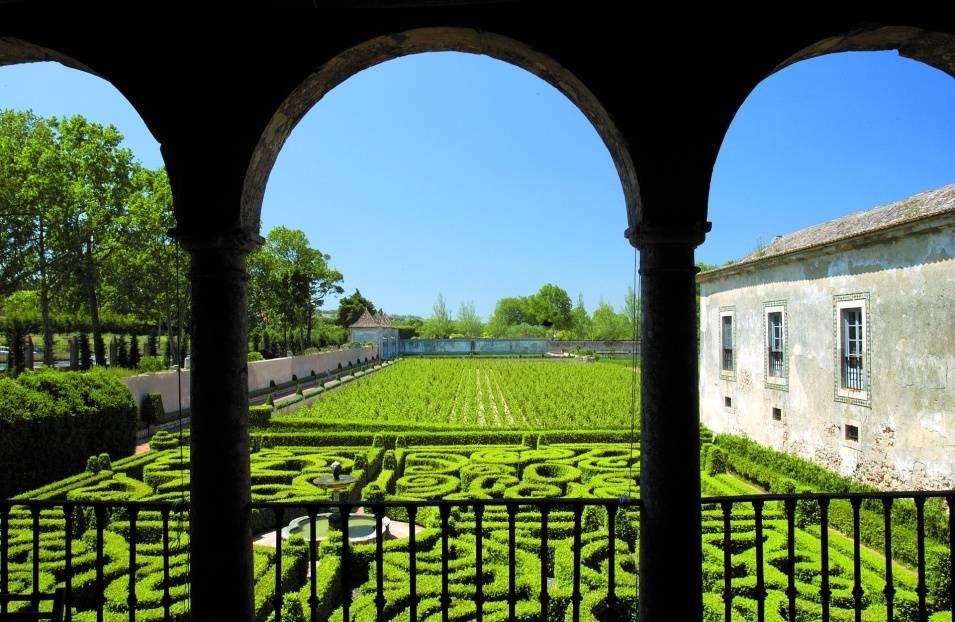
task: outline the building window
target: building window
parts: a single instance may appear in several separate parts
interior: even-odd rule
[[[736,381],[737,354],[736,345],[735,306],[723,306],[719,308],[718,333],[718,339],[719,375],[722,380]]]
[[[841,309],[842,334],[841,351],[841,379],[843,388],[860,391],[864,389],[863,338],[862,307]]]
[[[845,441],[859,442],[859,429],[857,425],[845,424]]]
[[[788,380],[788,363],[786,354],[787,342],[787,318],[785,301],[763,302],[764,314],[764,367],[766,375],[765,382],[767,388],[787,390]]]
[[[732,398],[728,396],[724,396],[724,406],[727,408],[732,408]]]
[[[723,344],[723,363],[722,367],[723,371],[737,371],[733,364],[733,315],[725,315],[720,318],[721,326],[720,333]]]
[[[772,410],[772,420],[777,421],[781,421],[782,417],[782,413],[780,408],[773,407]]]
[[[835,296],[834,321],[835,327],[835,375],[836,401],[871,407],[871,364],[869,298],[867,293]]]

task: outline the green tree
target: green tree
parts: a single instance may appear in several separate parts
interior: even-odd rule
[[[549,283],[542,286],[538,292],[529,299],[529,309],[534,316],[537,324],[554,328],[558,330],[569,328],[572,324],[571,310],[572,304],[569,296],[565,290],[555,285]]]
[[[592,323],[592,335],[594,339],[603,341],[629,339],[631,335],[630,330],[631,329],[629,319],[623,314],[616,312],[611,305],[601,300],[594,312]]]
[[[482,336],[483,328],[483,324],[480,317],[477,313],[473,301],[466,303],[461,303],[458,313],[457,320],[457,332],[469,337],[478,337]]]
[[[268,233],[264,244],[250,255],[248,264],[250,277],[249,316],[251,325],[259,324],[263,327],[270,324],[280,327],[284,342],[290,345],[297,336],[297,348],[299,352],[304,351],[306,342],[310,343],[314,312],[323,305],[327,295],[331,293],[341,293],[342,274],[328,266],[329,256],[312,247],[303,231],[284,227],[275,227]]]
[[[635,293],[632,287],[628,287],[623,309],[622,313],[628,322],[630,332],[627,339],[639,340],[640,330],[640,300]]]
[[[125,210],[117,218],[114,224],[116,235],[110,238],[109,244],[113,246],[100,265],[102,300],[114,312],[130,315],[145,323],[155,324],[157,334],[178,332],[180,306],[183,319],[189,318],[190,285],[187,276],[190,262],[188,253],[183,252],[167,235],[167,231],[175,225],[171,191],[165,169],[152,170],[133,165],[131,175],[131,186]]]
[[[503,337],[507,335],[509,327],[523,324],[527,325],[536,324],[536,318],[531,310],[528,297],[506,297],[498,300],[493,313],[487,325],[488,334],[493,337]]]
[[[582,293],[579,293],[576,304],[571,313],[572,327],[572,332],[576,339],[581,340],[585,340],[590,338],[591,328],[591,319],[585,307]]]
[[[0,293],[23,287],[35,287],[39,295],[39,307],[42,324],[45,364],[53,365],[53,335],[51,322],[50,289],[62,285],[73,265],[68,256],[52,253],[57,240],[71,231],[62,227],[63,205],[68,204],[67,195],[73,186],[66,175],[65,162],[52,123],[29,112],[0,110],[0,193],[0,230],[4,243],[0,255]]]
[[[370,313],[376,313],[376,308],[370,300],[362,296],[357,288],[352,295],[340,298],[337,318],[336,323],[343,328],[347,328],[356,321],[366,309]]]
[[[425,338],[447,338],[453,330],[453,325],[442,294],[439,292],[433,305],[432,314],[423,324],[420,333]]]
[[[134,166],[131,151],[120,146],[123,138],[115,127],[92,123],[80,116],[51,120],[51,125],[58,135],[58,145],[64,173],[70,183],[65,186],[69,191],[57,215],[58,235],[51,240],[54,254],[67,259],[72,269],[71,282],[77,286],[58,288],[58,295],[81,300],[89,315],[93,338],[94,357],[98,365],[105,365],[105,351],[100,316],[100,268],[117,250],[125,248],[117,227],[132,189],[131,174]]]

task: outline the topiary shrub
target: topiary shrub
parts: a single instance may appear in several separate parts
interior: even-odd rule
[[[584,507],[582,515],[582,528],[584,532],[589,533],[597,532],[605,529],[607,515],[606,510],[602,507],[594,505],[589,505]]]
[[[138,361],[136,368],[139,373],[151,373],[164,371],[166,367],[165,363],[162,357],[156,356],[144,356]]]
[[[709,475],[714,475],[726,472],[726,455],[722,448],[714,445],[708,452],[706,458],[706,470]]]
[[[156,424],[165,413],[162,397],[160,393],[148,393],[143,398],[139,411],[140,421],[147,426],[147,432],[150,426]]]
[[[17,381],[0,378],[0,498],[4,498],[80,471],[86,466],[89,456],[104,452],[116,456],[132,455],[136,441],[137,408],[127,388],[119,379],[102,369],[85,372],[70,372],[50,369],[22,373]]]
[[[89,456],[86,463],[86,472],[94,474],[99,472],[100,468],[100,464],[98,456]]]
[[[177,448],[179,445],[179,439],[174,435],[162,430],[161,430],[154,434],[149,444],[151,450],[159,451],[164,450]]]
[[[103,471],[112,471],[112,462],[110,457],[108,453],[101,453],[97,456],[98,470]]]
[[[274,407],[268,403],[264,405],[254,405],[249,407],[249,423],[251,427],[258,428],[268,427]],[[271,393],[269,397],[271,400]]]
[[[254,362],[264,360],[264,357],[262,353],[257,351],[249,351],[247,355],[247,362]]]

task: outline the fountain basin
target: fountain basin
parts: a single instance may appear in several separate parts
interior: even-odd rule
[[[349,541],[354,544],[373,542],[376,537],[376,522],[374,516],[363,514],[348,514],[349,532]],[[286,540],[292,535],[300,535],[307,541],[311,533],[309,516],[302,516],[292,520],[281,532],[282,538]],[[315,527],[315,539],[319,542],[327,538],[333,513],[323,513],[316,516]],[[382,517],[382,534],[386,535],[390,521],[388,517]],[[337,520],[340,516],[335,514]]]

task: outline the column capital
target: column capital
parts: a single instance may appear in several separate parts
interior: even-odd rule
[[[168,231],[169,236],[179,241],[183,247],[190,251],[216,250],[248,253],[264,242],[264,238],[257,232],[240,228],[217,230],[184,230],[180,228],[173,228]]]
[[[705,221],[700,222],[693,222],[680,225],[657,225],[646,223],[639,223],[625,231],[625,235],[632,245],[640,250],[653,247],[668,246],[689,246],[696,247],[703,243],[705,236],[711,229],[712,223]]]

